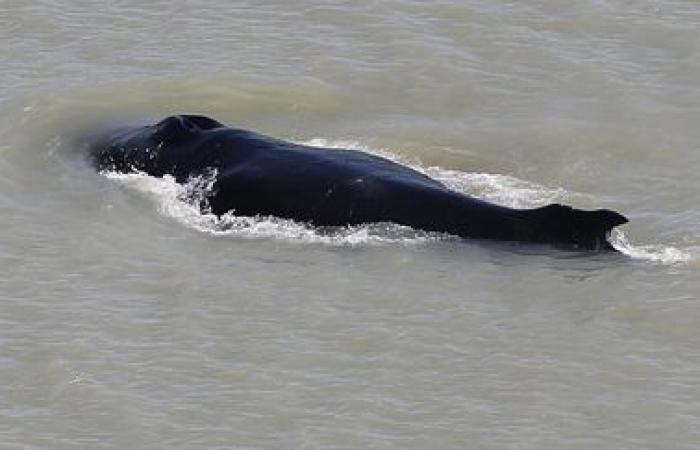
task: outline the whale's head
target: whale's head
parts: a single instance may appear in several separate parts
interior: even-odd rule
[[[105,133],[90,146],[90,153],[94,164],[98,170],[125,172],[143,171],[152,175],[159,176],[173,169],[167,163],[167,154],[190,148],[189,144],[198,139],[206,132],[225,127],[219,122],[203,115],[187,114],[170,116],[152,125],[132,127],[122,127]]]

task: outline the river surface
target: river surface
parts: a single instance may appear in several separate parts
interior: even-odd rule
[[[696,0],[539,0],[516,2],[477,0],[294,1],[1,0],[0,19],[0,447],[11,449],[184,448],[321,449],[691,449],[700,446],[700,6]],[[406,163],[466,193],[511,206],[532,207],[554,202],[620,211],[631,220],[613,237],[618,254],[590,254],[539,246],[462,240],[389,225],[323,230],[275,218],[208,217],[183,201],[183,186],[142,175],[98,174],[87,164],[81,139],[105,125],[148,123],[177,112],[200,112],[232,125],[307,144],[356,148]]]

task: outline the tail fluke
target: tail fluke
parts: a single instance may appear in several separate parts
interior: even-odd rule
[[[554,204],[533,210],[539,217],[540,222],[536,232],[535,241],[550,242],[567,245],[571,245],[575,248],[590,250],[614,250],[608,239],[613,228],[628,222],[627,218],[617,212],[605,209],[586,211],[559,204]]]

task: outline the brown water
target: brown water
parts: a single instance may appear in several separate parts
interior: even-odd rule
[[[700,439],[700,176],[700,5],[693,1],[488,1],[225,2],[3,0],[0,4],[0,443],[7,448],[281,448],[659,449],[696,448]],[[395,158],[446,182],[458,190],[512,206],[527,207],[558,201],[586,208],[607,207],[621,211],[632,220],[614,240],[622,255],[566,253],[546,247],[465,241],[385,225],[323,231],[289,221],[227,217],[222,222],[199,214],[177,197],[182,188],[166,179],[95,174],[75,138],[105,125],[151,121],[176,112],[202,112],[230,124],[305,143],[357,148]]]

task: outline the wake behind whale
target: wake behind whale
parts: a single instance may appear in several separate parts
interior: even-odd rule
[[[91,154],[97,169],[125,173],[142,172],[155,177],[171,176],[179,184],[208,173],[213,173],[211,188],[199,202],[199,208],[219,217],[232,211],[242,217],[271,216],[319,226],[353,226],[376,223],[392,223],[428,232],[444,233],[466,238],[480,238],[510,241],[543,243],[593,250],[613,250],[607,238],[612,228],[628,221],[622,215],[610,210],[584,211],[557,204],[531,209],[519,209],[496,205],[450,189],[441,182],[411,168],[378,156],[355,150],[331,148],[316,148],[279,140],[248,131],[227,127],[210,118],[196,115],[171,116],[154,125],[124,129],[109,133],[91,146]]]

